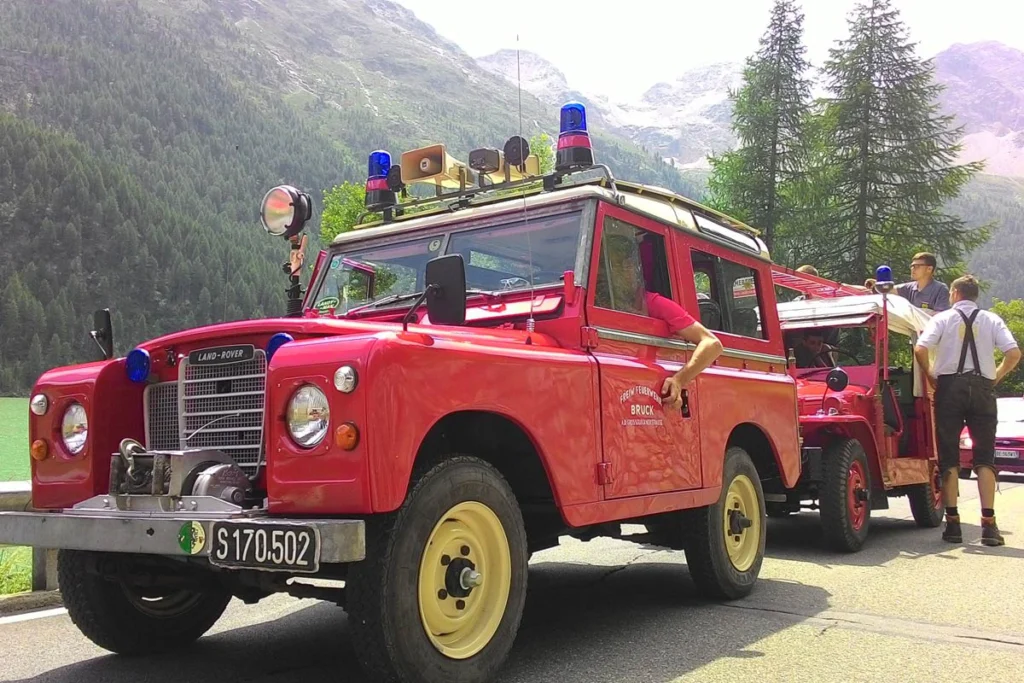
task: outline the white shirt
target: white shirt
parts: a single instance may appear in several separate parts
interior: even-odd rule
[[[968,317],[978,308],[975,302],[963,300],[954,304],[952,308],[934,315],[917,341],[917,345],[935,351],[932,372],[934,376],[950,375],[957,372],[967,325],[957,311],[961,311]],[[996,370],[994,355],[995,348],[1004,352],[1019,347],[1003,320],[998,315],[982,309],[972,325],[982,375],[989,379],[995,380]],[[969,372],[975,369],[972,354],[968,351],[963,372]]]

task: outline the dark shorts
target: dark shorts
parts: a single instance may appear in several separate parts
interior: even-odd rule
[[[973,445],[973,469],[986,466],[994,469],[994,457],[997,420],[997,404],[993,381],[981,376],[963,375],[945,375],[939,377],[935,397],[936,436],[940,468],[944,472],[959,466],[960,436],[964,426],[968,427]]]

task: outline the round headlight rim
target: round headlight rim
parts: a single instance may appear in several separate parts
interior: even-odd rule
[[[72,458],[81,456],[85,451],[88,443],[89,423],[88,411],[83,403],[77,400],[72,400],[65,404],[61,417],[58,435],[61,446],[66,456]],[[80,408],[83,416],[84,432],[85,436],[81,440],[80,444],[76,449],[69,443],[68,438],[65,434],[65,427],[69,414],[76,408]]]
[[[285,417],[286,427],[289,437],[295,446],[305,451],[311,451],[322,445],[330,432],[331,417],[330,412],[330,402],[326,393],[317,383],[305,382],[295,388],[288,400]],[[326,409],[326,418],[323,422],[322,428],[318,430],[316,438],[312,442],[304,443],[297,437],[292,427],[291,413],[293,404],[299,395],[306,390],[316,391],[322,399]]]

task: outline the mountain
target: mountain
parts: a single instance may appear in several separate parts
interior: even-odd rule
[[[286,181],[308,190],[318,205],[323,190],[343,181],[363,182],[367,153],[384,147],[393,153],[441,141],[461,159],[477,146],[500,147],[512,134],[557,133],[558,110],[530,95],[523,96],[521,118],[517,91],[398,4],[384,0],[5,0],[0,6],[0,241],[0,393],[23,393],[46,367],[95,358],[96,349],[87,334],[95,307],[111,307],[119,354],[148,337],[211,322],[283,313],[285,243],[267,238],[258,224],[257,208],[265,190]],[[621,176],[694,194],[700,191],[658,158],[612,132],[594,130],[595,152]]]
[[[966,161],[985,160],[987,173],[1010,176],[1024,176],[1024,52],[997,42],[990,41],[968,44],[956,44],[935,56],[936,79],[946,87],[940,99],[945,111],[956,115],[965,128],[962,157]]]
[[[630,102],[613,102],[603,95],[581,92],[571,87],[564,75],[556,66],[535,53],[521,50],[518,61],[515,50],[501,50],[476,60],[482,67],[516,85],[521,77],[523,90],[552,106],[559,106],[567,101],[576,100],[586,104],[591,122],[655,153],[672,165],[682,169],[707,168],[706,155],[735,147],[735,139],[731,131],[732,105],[728,91],[740,85],[742,65],[737,63],[719,63],[689,70],[673,81],[654,84],[638,100]]]

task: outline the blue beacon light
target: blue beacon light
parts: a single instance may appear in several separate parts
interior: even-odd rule
[[[875,287],[877,291],[884,293],[891,292],[895,286],[893,279],[892,271],[890,267],[886,265],[881,265],[876,270],[875,276],[876,282]]]
[[[266,351],[267,362],[268,364],[278,349],[286,343],[293,341],[295,340],[289,333],[277,333],[271,337],[267,344]]]
[[[135,383],[143,383],[149,378],[151,364],[150,355],[145,349],[137,348],[128,353],[126,360],[126,370],[129,380]]]
[[[563,171],[592,166],[594,162],[594,157],[586,121],[586,111],[583,104],[576,102],[569,102],[562,106],[560,114],[560,130],[556,153],[556,170]]]
[[[389,187],[388,176],[392,166],[391,155],[386,151],[380,149],[370,153],[368,160],[368,175],[365,187],[365,208],[370,211],[376,211],[395,205],[397,200],[395,192]]]

